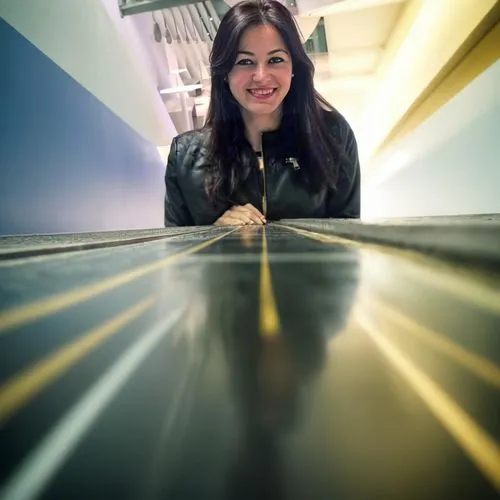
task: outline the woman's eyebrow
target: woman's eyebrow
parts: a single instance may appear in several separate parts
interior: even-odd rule
[[[270,55],[274,54],[278,52],[283,52],[288,55],[289,55],[288,51],[284,49],[280,49],[282,48],[278,49],[275,49],[269,52],[268,55]]]
[[[288,55],[289,55],[288,51],[287,51],[284,49],[274,49],[269,52],[268,51],[268,55],[271,55],[279,52],[283,52]],[[244,50],[239,50],[237,53],[237,55],[241,55],[239,54],[246,55],[255,56],[255,54],[253,52]]]

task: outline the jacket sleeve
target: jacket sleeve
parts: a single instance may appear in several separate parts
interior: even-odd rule
[[[179,186],[178,181],[178,171],[179,153],[178,149],[177,138],[173,138],[168,158],[165,176],[165,184],[166,188],[165,195],[165,203],[164,207],[165,211],[164,219],[165,227],[178,226],[190,226],[195,224],[190,214]]]
[[[360,167],[357,144],[355,136],[350,126],[346,122],[347,128],[347,136],[344,142],[346,161],[345,168],[340,172],[339,187],[341,192],[335,192],[332,197],[329,204],[327,216],[333,218],[360,218],[360,188],[361,178]]]

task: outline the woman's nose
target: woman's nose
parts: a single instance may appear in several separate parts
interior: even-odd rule
[[[258,65],[256,68],[254,75],[253,74],[254,81],[259,82],[264,81],[268,78],[269,74],[269,73],[268,69],[266,65]]]

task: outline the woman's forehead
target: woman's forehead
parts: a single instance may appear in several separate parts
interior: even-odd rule
[[[238,50],[241,50],[256,53],[257,50],[261,51],[267,48],[270,50],[281,49],[287,49],[286,45],[279,32],[275,27],[269,24],[264,24],[262,25],[249,27],[244,32],[240,40]]]

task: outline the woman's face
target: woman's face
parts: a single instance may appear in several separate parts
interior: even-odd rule
[[[232,94],[243,110],[252,115],[271,115],[280,109],[281,105],[291,86],[292,74],[292,61],[288,50],[278,31],[272,25],[260,25],[246,29],[241,38],[235,63],[228,77],[229,86]]]

